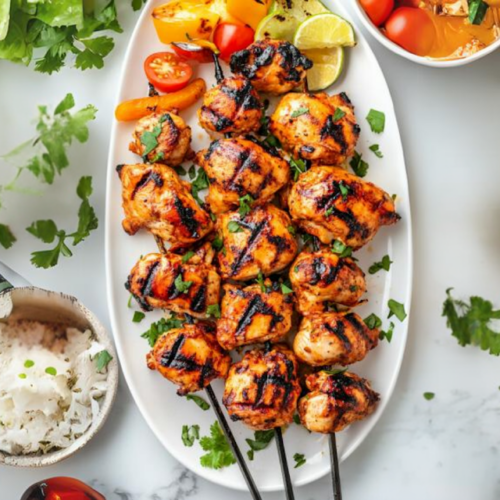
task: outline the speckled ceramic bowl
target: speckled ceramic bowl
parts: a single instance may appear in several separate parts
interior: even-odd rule
[[[116,396],[118,381],[118,368],[117,357],[111,340],[106,330],[92,312],[91,312],[74,297],[67,295],[41,289],[33,286],[14,287],[0,274],[0,322],[8,317],[14,319],[27,319],[60,323],[83,330],[90,329],[96,338],[113,357],[112,361],[108,364],[108,389],[101,404],[99,413],[89,429],[69,447],[42,455],[25,455],[17,456],[4,453],[0,451],[0,465],[6,465],[20,467],[41,467],[55,464],[69,457],[82,448],[94,437],[101,428],[109,415]],[[0,271],[4,272],[4,268],[0,265]]]
[[[353,7],[362,23],[372,36],[388,49],[394,53],[416,63],[427,66],[439,68],[446,68],[462,66],[482,58],[495,51],[500,47],[500,38],[487,47],[472,55],[464,58],[451,60],[441,60],[424,57],[413,54],[393,42],[382,33],[377,26],[373,24],[358,0],[352,2]]]

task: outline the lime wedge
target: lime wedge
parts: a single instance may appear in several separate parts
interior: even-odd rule
[[[10,0],[0,0],[0,41],[5,39],[8,31],[10,18]]]
[[[302,52],[314,62],[313,67],[307,71],[308,91],[317,91],[326,89],[338,79],[342,72],[344,64],[344,49],[341,47],[323,49],[312,49]]]
[[[356,44],[354,31],[352,25],[347,21],[338,15],[331,13],[322,13],[311,16],[299,25],[295,34],[293,43],[299,50],[303,50],[338,47],[351,47]]]
[[[296,19],[299,23],[313,15],[325,12],[331,12],[318,0],[274,0],[270,7],[269,13],[273,13],[280,11],[290,15]]]
[[[262,19],[257,28],[255,34],[255,40],[259,40],[267,38],[278,40],[283,40],[293,42],[294,35],[297,27],[297,21],[292,17],[282,12],[278,12],[269,15]]]

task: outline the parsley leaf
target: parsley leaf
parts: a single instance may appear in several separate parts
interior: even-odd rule
[[[293,111],[292,112],[290,116],[293,118],[296,118],[308,113],[309,111],[309,109],[305,107],[300,107]]]
[[[189,394],[186,396],[186,400],[191,401],[192,401],[199,407],[204,411],[206,411],[210,408],[210,404],[201,397],[193,394]]]
[[[183,281],[183,279],[182,274],[178,274],[174,281],[175,288],[181,293],[188,293],[190,287],[192,286],[193,282],[191,281]]]
[[[382,321],[376,314],[372,313],[367,317],[363,320],[365,324],[371,330],[382,327]]]
[[[366,176],[369,168],[369,164],[362,159],[362,155],[355,150],[353,157],[349,162],[350,166],[355,174],[362,178]]]
[[[379,146],[378,144],[374,144],[369,147],[369,149],[379,158],[383,158],[383,153],[380,151]]]
[[[0,224],[0,245],[2,245],[5,249],[9,249],[17,240],[13,233],[11,231],[8,225]]]
[[[435,395],[435,393],[431,392],[425,392],[424,391],[423,396],[427,401],[434,399]]]
[[[352,256],[353,251],[352,248],[347,246],[340,241],[336,239],[333,243],[331,250],[333,253],[337,254],[340,258],[344,258]]]
[[[143,312],[139,311],[135,311],[133,317],[132,321],[135,323],[139,323],[144,319],[146,315]]]
[[[148,330],[141,334],[141,338],[148,340],[150,347],[153,347],[160,336],[169,331],[176,328],[181,328],[184,324],[184,320],[178,319],[175,315],[171,315],[169,319],[162,318],[157,322],[153,322]]]
[[[397,317],[401,322],[405,320],[407,316],[405,309],[404,304],[398,302],[393,299],[389,299],[388,304],[388,305],[390,312],[387,318],[391,318],[393,315]]]
[[[245,217],[251,210],[251,205],[253,204],[254,200],[251,195],[248,194],[244,196],[239,198],[240,207],[239,208],[239,214],[241,217]]]
[[[243,231],[243,229],[238,221],[230,221],[227,226],[228,229],[230,233],[238,233]]]
[[[452,334],[458,341],[460,346],[473,345],[479,346],[483,350],[489,350],[490,355],[500,356],[500,332],[494,331],[491,327],[490,321],[500,319],[500,310],[494,310],[491,302],[480,297],[474,296],[470,298],[469,303],[454,299],[451,294],[451,288],[447,290],[447,298],[444,303],[442,316],[447,318],[447,327],[451,329]]]
[[[206,310],[206,314],[215,318],[218,319],[221,317],[221,313],[220,308],[218,304],[212,304],[214,305],[209,305]]]
[[[333,117],[333,122],[337,122],[338,121],[345,116],[346,113],[340,108],[336,108]]]
[[[105,368],[106,368],[113,358],[107,350],[102,350],[95,355],[93,359],[96,363],[96,368],[98,372],[100,372]]]
[[[203,467],[218,469],[229,466],[237,462],[230,447],[217,421],[210,426],[210,436],[205,436],[200,439],[200,445],[204,451],[208,452],[200,458],[200,462]]]
[[[389,271],[390,267],[393,262],[388,255],[385,255],[381,260],[372,264],[369,268],[369,274],[375,274],[379,271],[382,270]]]
[[[371,109],[366,117],[367,122],[369,123],[370,127],[373,132],[378,134],[382,133],[385,129],[385,115],[383,112]]]
[[[81,177],[76,191],[78,196],[82,201],[78,213],[79,223],[76,231],[69,234],[63,230],[59,230],[54,221],[50,220],[40,220],[33,222],[31,226],[27,228],[28,232],[45,243],[52,243],[57,240],[56,246],[52,250],[42,251],[36,251],[31,254],[31,261],[33,265],[46,269],[57,265],[60,255],[70,257],[73,255],[66,242],[67,238],[73,238],[73,246],[77,245],[90,235],[90,232],[98,228],[98,220],[93,209],[90,205],[88,198],[92,193],[92,177]]]
[[[192,447],[195,441],[195,440],[199,439],[199,432],[200,428],[199,425],[195,425],[191,426],[183,425],[182,430],[181,437],[183,444],[187,447]]]
[[[254,452],[263,450],[263,449],[267,448],[275,436],[275,432],[272,428],[271,430],[257,431],[254,434],[254,439],[245,439],[250,448],[251,449],[246,452],[250,460],[253,460],[254,456]]]
[[[390,322],[390,326],[389,327],[386,331],[382,330],[380,331],[379,338],[380,340],[384,340],[385,339],[390,343],[392,339],[395,325],[394,324],[393,322]]]
[[[295,454],[294,454],[293,458],[295,462],[295,466],[294,467],[295,469],[300,467],[304,465],[306,462],[306,460],[304,454],[301,454],[297,453]]]

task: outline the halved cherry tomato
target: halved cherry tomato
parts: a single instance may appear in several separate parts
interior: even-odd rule
[[[196,61],[200,63],[206,63],[213,62],[213,54],[215,50],[218,54],[218,49],[210,42],[206,42],[207,44],[209,43],[213,45],[213,49],[204,46],[195,42],[172,42],[172,48],[177,55],[184,60],[192,60]]]
[[[394,9],[394,0],[360,0],[361,5],[373,23],[377,26],[381,26],[389,17],[391,13]]]
[[[149,82],[158,90],[164,92],[173,92],[186,87],[193,74],[191,67],[187,63],[183,61],[175,54],[168,52],[161,52],[152,54],[145,60],[144,69]]]
[[[428,14],[423,10],[418,8],[404,7],[400,7],[394,11],[386,23],[386,30],[388,38],[408,51],[419,56],[426,56],[431,50],[435,40],[436,34],[434,25]]]
[[[255,31],[248,26],[243,24],[227,23],[220,23],[217,27],[214,33],[214,42],[220,52],[220,58],[225,61],[228,62],[232,54],[240,50],[247,48],[254,40]]]

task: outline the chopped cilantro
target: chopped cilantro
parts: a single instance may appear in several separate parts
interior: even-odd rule
[[[95,355],[93,359],[96,363],[96,366],[97,372],[100,372],[106,368],[113,358],[110,353],[106,350],[102,350]]]
[[[244,196],[239,198],[239,204],[240,202],[239,211],[239,216],[244,217],[250,213],[251,209],[251,205],[253,204],[254,200],[251,195],[248,194]]]
[[[297,159],[291,158],[289,160],[289,164],[292,169],[294,181],[297,181],[300,174],[305,172],[307,171],[307,167],[305,161],[301,159]]]
[[[221,313],[220,308],[218,304],[212,304],[214,305],[209,305],[206,310],[206,313],[207,315],[215,318],[218,319],[221,317]]]
[[[435,393],[431,392],[425,392],[424,391],[423,396],[427,401],[434,399],[435,395]]]
[[[157,322],[153,322],[148,330],[142,334],[141,333],[141,338],[146,339],[151,347],[153,347],[160,336],[169,331],[176,328],[181,328],[184,324],[184,320],[178,319],[175,315],[171,315],[169,319],[162,318]]]
[[[401,322],[405,320],[407,316],[405,309],[404,304],[398,302],[393,299],[389,299],[388,304],[388,305],[390,312],[387,318],[391,318],[393,315],[397,317]]]
[[[181,293],[188,293],[188,291],[194,282],[190,281],[183,281],[182,274],[178,274],[174,281],[175,288]]]
[[[347,246],[340,241],[336,239],[333,243],[331,250],[333,253],[337,254],[340,258],[344,258],[352,256],[353,251],[352,248]]]
[[[375,274],[379,271],[382,270],[389,271],[390,267],[393,262],[388,255],[385,255],[381,260],[372,264],[369,268],[369,274]]]
[[[383,153],[380,151],[379,146],[378,144],[374,144],[369,147],[369,149],[379,158],[383,158]]]
[[[16,238],[8,226],[3,224],[0,224],[0,245],[2,245],[5,249],[9,249],[17,240]]]
[[[189,394],[186,396],[186,400],[191,401],[192,401],[199,407],[204,411],[206,411],[210,408],[210,404],[201,397],[193,394]]]
[[[300,467],[304,465],[306,462],[306,460],[304,454],[301,454],[297,453],[295,454],[294,454],[293,458],[295,462],[295,466],[294,467],[295,469]]]
[[[379,337],[380,341],[385,339],[390,343],[392,339],[395,326],[393,322],[390,322],[390,325],[388,329],[384,331],[385,330],[380,330]]]
[[[200,458],[200,462],[203,467],[218,469],[229,466],[237,462],[228,442],[221,429],[217,421],[213,423],[210,428],[210,436],[205,436],[200,439],[200,444],[203,450],[208,452]]]
[[[183,425],[182,430],[181,437],[183,444],[187,447],[192,447],[195,441],[199,439],[199,432],[200,428],[199,425],[195,425],[191,426]]]
[[[143,312],[139,311],[135,311],[133,316],[133,320],[131,320],[135,323],[139,323],[144,319],[146,315]]]
[[[372,313],[367,317],[363,320],[365,324],[368,328],[372,330],[376,328],[380,328],[382,325],[382,321],[376,314]]]
[[[260,451],[268,447],[272,440],[274,439],[275,433],[274,429],[269,429],[271,430],[257,431],[254,434],[254,439],[245,439],[250,448],[251,449],[246,452],[250,460],[253,460],[254,456],[254,452]]]
[[[373,132],[378,134],[382,133],[385,129],[385,115],[383,112],[371,109],[366,117],[367,122],[369,123],[370,127]]]
[[[238,233],[243,231],[243,229],[238,221],[230,221],[227,226],[228,229],[230,233]]]
[[[293,111],[292,112],[290,116],[293,118],[296,118],[308,113],[309,111],[309,109],[305,107],[300,107]]]
[[[182,263],[187,263],[195,254],[196,253],[190,250],[183,255],[182,259]]]
[[[44,372],[52,376],[56,376],[57,375],[57,371],[56,368],[52,367],[47,367]]]
[[[338,121],[345,116],[346,113],[340,108],[338,108],[340,107],[336,108],[333,117],[333,122],[337,122]]]
[[[281,286],[281,290],[284,295],[290,294],[293,293],[293,289],[289,287],[289,286],[284,283],[282,283]]]
[[[349,163],[351,168],[355,174],[362,178],[366,176],[369,168],[369,164],[362,159],[362,155],[356,151],[355,151],[353,156]]]

